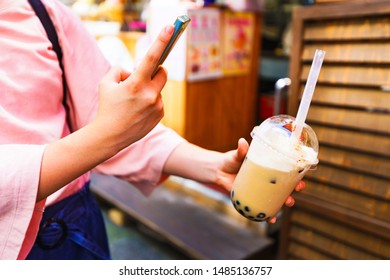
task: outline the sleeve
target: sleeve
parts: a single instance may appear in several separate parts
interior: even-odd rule
[[[51,2],[46,0],[48,11],[59,34],[59,39],[63,52],[64,65],[69,93],[69,102],[71,109],[72,128],[77,129],[87,124],[95,117],[98,103],[98,86],[101,79],[111,67],[99,48],[95,39],[84,27],[80,19],[69,9],[58,1]],[[173,131],[160,123],[145,137],[132,145],[96,169],[99,172],[120,177],[134,184],[145,194],[149,193],[159,182],[164,164],[170,154],[177,145],[185,140]]]
[[[149,195],[158,184],[162,176],[162,170],[167,159],[173,150],[181,143],[185,141],[185,140],[172,130],[159,123],[151,132],[142,139],[125,149],[109,160],[97,167],[96,171],[100,173],[114,175],[130,182],[134,185],[145,195]]]
[[[0,259],[16,259],[22,246],[27,231],[29,227],[32,232],[37,232],[38,226],[44,203],[36,204],[36,199],[38,187],[41,162],[45,146],[43,145],[0,145],[0,221]],[[38,223],[29,223],[33,220]]]

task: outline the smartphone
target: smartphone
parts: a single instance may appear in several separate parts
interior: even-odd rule
[[[174,31],[171,38],[163,52],[153,72],[151,77],[153,78],[157,72],[159,68],[160,65],[162,65],[176,43],[180,36],[188,25],[191,20],[188,16],[184,15],[177,17],[173,25],[174,27]]]

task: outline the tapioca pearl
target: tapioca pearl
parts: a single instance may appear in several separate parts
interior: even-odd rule
[[[244,214],[244,210],[243,212],[240,208],[238,211],[238,212],[245,217],[246,217],[245,212]]]
[[[244,209],[246,212],[250,212],[250,208],[247,206],[245,206]]]
[[[264,213],[259,213],[256,217],[262,220],[266,218],[266,214]]]
[[[303,169],[301,169],[297,172],[300,173],[301,173],[305,170]]]
[[[231,198],[234,198],[234,191],[232,191],[231,194]]]
[[[241,204],[239,200],[236,200],[235,203],[237,206],[241,206],[239,205]]]
[[[269,182],[272,184],[276,184],[277,181],[276,178],[272,178],[272,180],[271,178]]]
[[[261,218],[263,219],[257,218],[255,218],[255,221],[259,222],[263,222],[269,220],[270,217],[265,217],[267,218]]]

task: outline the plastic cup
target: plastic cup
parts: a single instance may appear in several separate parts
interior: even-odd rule
[[[253,221],[265,221],[276,215],[282,207],[287,198],[293,191],[295,187],[305,174],[309,170],[315,167],[318,163],[318,142],[316,134],[310,126],[304,124],[299,141],[293,140],[291,136],[291,131],[295,126],[295,118],[287,115],[278,115],[267,119],[260,126],[256,126],[251,133],[252,139],[247,155],[235,179],[231,193],[231,199],[234,206],[241,215]]]

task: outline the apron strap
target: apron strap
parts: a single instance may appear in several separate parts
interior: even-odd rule
[[[71,126],[71,124],[69,121],[69,107],[67,103],[67,86],[64,67],[62,61],[63,55],[61,47],[59,43],[58,36],[56,30],[52,21],[43,3],[39,0],[28,0],[28,1],[35,12],[37,16],[40,20],[45,30],[48,37],[51,42],[58,59],[59,65],[62,71],[63,95],[63,102],[62,102],[67,114],[68,125]]]

